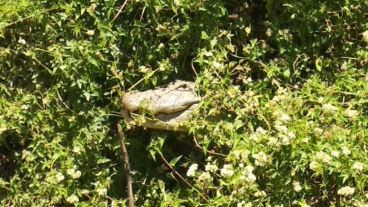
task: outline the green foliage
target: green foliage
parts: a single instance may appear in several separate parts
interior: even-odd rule
[[[368,129],[368,67],[368,25],[367,21],[368,6],[364,0],[331,1],[245,0],[192,0],[155,1],[145,0],[119,1],[113,0],[56,0],[14,0],[0,2],[0,205],[5,206],[122,206],[126,203],[125,183],[118,143],[113,125],[120,119],[120,96],[127,90],[143,90],[178,79],[195,80],[203,100],[191,123],[189,123],[190,135],[138,129],[126,131],[137,206],[366,206],[368,202]]]

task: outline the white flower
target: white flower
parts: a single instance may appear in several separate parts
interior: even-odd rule
[[[69,203],[75,203],[79,202],[79,198],[75,195],[74,194],[70,196],[65,200]]]
[[[356,110],[353,110],[349,109],[345,111],[345,115],[349,117],[350,118],[354,118],[360,113]]]
[[[212,55],[214,54],[210,51],[206,51],[204,55],[208,57],[214,56]]]
[[[205,167],[205,170],[208,172],[212,172],[213,173],[217,171],[218,169],[217,165],[213,165],[209,163],[207,163]]]
[[[203,172],[203,174],[202,172],[198,178],[198,181],[206,184],[210,183],[212,180],[212,176],[207,172]]]
[[[90,36],[93,36],[95,33],[95,31],[93,30],[87,30],[86,34]]]
[[[243,181],[246,181],[250,183],[254,182],[256,181],[256,177],[253,173],[254,168],[252,167],[254,166],[246,166],[241,176],[240,175],[240,179]]]
[[[246,178],[246,182],[247,180],[250,184],[251,183],[256,181],[256,177],[252,172],[248,172],[246,175],[245,180]]]
[[[253,168],[254,170],[253,166],[246,166],[241,176],[240,175],[240,180],[249,182],[250,183],[254,182],[256,181],[256,177],[253,173]]]
[[[249,138],[251,140],[255,142],[259,142],[260,140],[260,136],[256,133],[252,133]]]
[[[317,127],[317,128],[314,129],[314,132],[320,135],[323,133],[323,129]]]
[[[291,119],[289,115],[285,113],[281,113],[279,118],[280,120],[281,121],[285,123],[290,121]]]
[[[288,129],[285,125],[281,125],[277,124],[275,126],[276,130],[285,134],[287,134],[288,133]]]
[[[234,171],[232,165],[228,164],[225,164],[221,170],[220,169],[220,174],[225,177],[230,177],[234,175]]]
[[[321,166],[319,162],[313,161],[309,164],[310,169],[314,171],[317,171]]]
[[[254,171],[254,167],[250,165],[247,165],[249,166],[245,166],[247,167],[245,168],[247,172],[253,173],[252,172]]]
[[[93,4],[92,4],[87,8],[87,12],[91,14],[93,14],[97,6],[94,2]]]
[[[255,132],[251,134],[249,138],[254,141],[257,142],[259,142],[262,135],[265,135],[267,132],[264,128],[260,127],[258,127]]]
[[[355,190],[356,189],[349,186],[345,186],[345,187],[340,188],[337,193],[340,195],[345,196],[349,196],[353,194],[354,194]]]
[[[174,4],[177,6],[181,4],[180,0],[174,0]]]
[[[146,72],[150,71],[150,68],[149,68],[145,66],[139,66],[138,68],[139,72],[144,73],[148,73]]]
[[[368,203],[363,203],[362,201],[358,201],[353,204],[353,205],[357,207],[368,207]]]
[[[250,77],[248,77],[248,78],[244,80],[244,84],[249,84],[253,82],[253,79]]]
[[[85,189],[84,188],[81,192],[82,194],[87,195],[91,192],[90,191]]]
[[[58,183],[64,180],[65,178],[63,174],[59,172],[55,175],[56,180]]]
[[[284,135],[284,134],[279,135],[279,136],[281,139],[281,144],[283,145],[287,145],[291,144],[291,141],[295,139],[295,134],[292,132],[288,132],[288,133]]]
[[[245,201],[240,201],[242,202],[237,203],[237,207],[243,207],[245,205]]]
[[[293,183],[293,187],[294,191],[299,192],[303,189],[302,188],[299,182],[295,181]]]
[[[245,203],[245,201],[243,201],[239,202],[237,205],[236,203],[236,207],[252,207],[252,203],[251,202]]]
[[[214,62],[213,64],[216,69],[218,69],[222,67],[222,64],[217,62]]]
[[[76,166],[75,166],[72,168],[67,170],[67,174],[69,175],[74,179],[78,179],[81,175],[81,171],[77,170],[76,171]]]
[[[326,153],[322,151],[321,152],[317,152],[316,155],[316,159],[327,164],[330,164],[332,160],[332,158]]]
[[[290,131],[290,132],[287,133],[287,135],[290,139],[294,139],[296,137],[295,133]]]
[[[343,147],[342,148],[342,152],[344,155],[348,155],[352,152],[345,146]]]
[[[27,157],[32,155],[31,152],[27,151],[28,150],[23,150],[22,153],[22,157],[23,159]]]
[[[247,27],[245,27],[244,31],[245,31],[248,36],[251,32],[251,27],[249,26]]]
[[[105,196],[107,193],[107,189],[105,188],[100,188],[96,190],[98,195],[103,196]]]
[[[256,130],[256,133],[263,135],[265,135],[267,132],[264,128],[260,127],[259,126]]]
[[[289,145],[291,142],[291,140],[288,136],[284,135],[279,135],[279,136],[281,140],[281,144],[284,145]]]
[[[266,195],[267,195],[265,191],[258,191],[253,195],[256,197],[266,197]]]
[[[186,175],[189,177],[194,177],[195,176],[195,172],[196,172],[198,168],[198,164],[192,164],[189,168]]]
[[[272,136],[273,137],[269,137],[269,140],[267,144],[271,146],[273,146],[277,144],[278,143],[278,139],[277,138]]]
[[[364,169],[364,164],[360,162],[355,162],[352,167],[354,170],[361,171]]]
[[[268,162],[269,160],[267,159],[269,159],[267,155],[263,152],[260,152],[255,154],[254,153],[253,157],[255,160],[255,164],[258,166],[265,166]]]
[[[362,33],[363,38],[363,42],[364,40],[367,44],[368,42],[368,30]]]
[[[332,157],[337,158],[340,156],[340,152],[336,150],[335,150],[331,152]]]
[[[26,43],[26,41],[24,39],[20,37],[18,41],[19,44],[21,44],[25,45]]]
[[[338,109],[337,107],[327,103],[328,104],[323,104],[322,107],[322,109],[329,113],[333,113],[339,110]]]
[[[245,201],[240,201],[242,202],[237,203],[237,207],[252,207],[252,203],[251,202],[245,203]]]
[[[73,148],[73,152],[79,155],[80,153],[81,155],[81,148],[78,146],[74,146]]]
[[[162,43],[160,43],[158,47],[160,49],[162,49],[166,46]]]
[[[272,35],[272,30],[269,28],[267,28],[266,32],[266,36],[269,37],[273,36]]]

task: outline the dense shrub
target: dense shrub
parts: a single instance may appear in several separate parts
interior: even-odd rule
[[[137,206],[366,206],[368,202],[368,125],[368,49],[368,6],[365,0],[325,1],[315,0],[305,1],[271,0],[264,1],[238,0],[177,0],[169,1],[137,0],[133,1],[99,0],[86,1],[82,0],[15,0],[0,2],[0,203],[4,206],[88,206],[126,205],[125,182],[114,124],[120,120],[119,98],[126,90],[143,90],[178,79],[195,80],[203,101],[189,126],[191,134],[182,134],[148,130],[137,128],[126,132]],[[163,165],[166,159],[183,179],[178,178],[172,170]]]

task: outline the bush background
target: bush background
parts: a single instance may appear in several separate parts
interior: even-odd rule
[[[368,51],[368,6],[365,0],[334,1],[330,0],[291,1],[283,0],[252,1],[220,0],[134,0],[130,1],[102,0],[56,0],[14,0],[0,2],[0,203],[4,206],[114,206],[125,205],[125,183],[114,126],[119,119],[119,98],[126,90],[145,90],[177,79],[194,80],[203,99],[199,110],[189,125],[191,135],[136,129],[127,132],[129,150],[137,206],[366,206],[368,201],[367,187],[368,147],[367,115],[368,77],[367,73]],[[164,167],[162,158],[169,160],[171,164],[192,186],[187,186],[173,176],[169,169]]]

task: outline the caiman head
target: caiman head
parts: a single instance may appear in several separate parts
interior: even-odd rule
[[[144,110],[148,110],[155,115],[155,119],[151,123],[147,120],[146,125],[142,124],[144,126],[148,128],[157,128],[171,130],[175,130],[180,123],[190,118],[191,113],[201,100],[199,96],[197,96],[194,90],[194,83],[192,82],[178,80],[167,85],[159,87],[155,89],[139,92],[130,92],[122,97],[122,107],[125,112],[122,113],[126,121],[132,122],[135,116]],[[165,127],[154,127],[157,125],[162,125]]]

